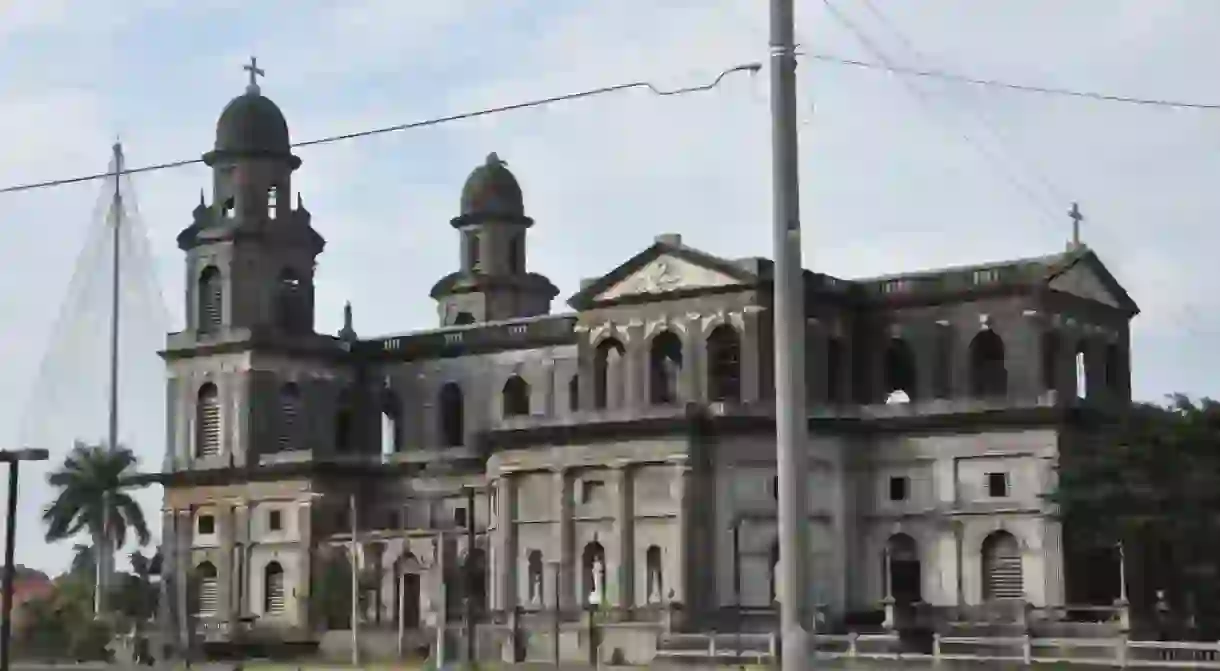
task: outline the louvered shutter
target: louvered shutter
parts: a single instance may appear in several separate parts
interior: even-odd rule
[[[206,384],[200,391],[198,396],[196,418],[197,438],[196,452],[199,457],[214,457],[220,454],[221,434],[220,407],[218,390],[214,384]]]
[[[987,544],[984,559],[985,589],[987,599],[1019,599],[1024,597],[1022,565],[1019,545],[1013,537],[1006,535],[991,539]]]

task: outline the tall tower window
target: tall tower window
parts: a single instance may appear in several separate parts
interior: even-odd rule
[[[519,234],[512,236],[508,249],[508,271],[512,274],[517,274],[523,272],[524,262],[524,238]]]
[[[276,299],[276,316],[278,325],[285,330],[291,331],[299,329],[305,322],[305,293],[302,280],[295,271],[290,268],[286,268],[279,274]]]
[[[281,388],[279,397],[280,422],[278,440],[280,450],[292,450],[299,448],[300,426],[302,415],[302,398],[300,389],[296,384],[288,383]]]
[[[223,279],[219,269],[215,266],[209,265],[200,273],[197,284],[197,299],[198,303],[197,320],[197,330],[201,333],[217,333],[220,329],[223,317]]]
[[[219,456],[221,439],[220,404],[218,390],[214,383],[206,383],[198,390],[196,410],[196,456],[202,458]]]
[[[479,237],[472,231],[466,231],[462,233],[466,258],[466,265],[469,271],[476,271],[479,269],[480,261]]]
[[[275,221],[278,207],[278,187],[273,186],[268,189],[267,198],[268,218]]]

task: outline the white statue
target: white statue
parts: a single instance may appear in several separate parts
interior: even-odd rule
[[[592,590],[589,596],[589,603],[595,605],[601,604],[604,594],[605,567],[601,557],[594,557],[591,567],[592,579]]]
[[[532,572],[530,590],[531,600],[531,604],[538,607],[541,603],[542,587],[542,578],[541,571],[535,571],[537,572]]]

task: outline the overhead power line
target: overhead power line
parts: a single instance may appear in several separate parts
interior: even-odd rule
[[[1220,103],[1201,103],[1167,99],[1145,98],[1081,90],[1022,84],[993,79],[976,78],[943,70],[911,68],[903,66],[850,59],[822,53],[802,52],[802,56],[823,62],[869,69],[883,70],[898,75],[939,79],[974,85],[1029,93],[1080,98],[1106,102],[1122,103],[1135,105],[1220,111]]]
[[[761,70],[762,64],[755,62],[737,65],[722,71],[711,81],[704,84],[672,89],[663,89],[648,81],[640,81],[596,88],[584,91],[455,114],[385,127],[338,135],[291,144],[292,148],[298,148],[333,143],[365,137],[438,125],[446,123],[541,106],[639,88],[645,89],[657,96],[677,96],[708,91],[717,88],[725,77],[733,73],[744,72],[755,74]],[[0,194],[10,193],[68,185],[113,177],[115,172],[104,172],[0,188]],[[121,170],[120,174],[128,175],[169,169],[201,163],[202,158],[196,158]]]

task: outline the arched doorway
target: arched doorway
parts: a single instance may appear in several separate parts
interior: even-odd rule
[[[910,536],[902,533],[892,535],[887,543],[887,551],[890,594],[897,604],[906,605],[922,602],[922,569],[917,542]]]
[[[981,550],[982,558],[983,600],[988,601],[1024,598],[1022,561],[1020,545],[1015,537],[1009,532],[1001,530],[992,533],[983,541]]]
[[[977,334],[969,346],[971,393],[977,398],[994,398],[1006,396],[1007,390],[1006,351],[1002,338],[993,330],[985,329]]]

